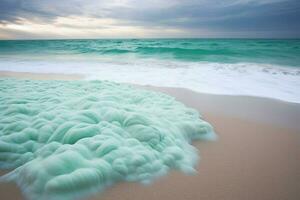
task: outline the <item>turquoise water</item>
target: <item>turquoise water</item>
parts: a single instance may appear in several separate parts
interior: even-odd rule
[[[201,61],[226,63],[249,62],[279,64],[284,65],[299,66],[300,60],[300,40],[287,40],[255,39],[134,39],[130,40],[39,40],[17,41],[0,41],[0,53],[1,57],[9,56],[29,56],[33,57],[52,56],[68,56],[69,58],[73,56],[91,56],[95,57],[108,56],[133,56],[141,58],[149,57],[154,58],[179,60],[188,61]]]
[[[300,103],[300,40],[258,39],[142,39],[96,40],[81,40],[39,40],[17,41],[0,41],[0,71],[11,71],[41,73],[81,74],[87,79],[92,79],[148,85],[186,88],[199,92],[230,95],[243,95],[265,97]]]
[[[165,174],[173,168],[188,173],[195,173],[194,167],[198,160],[197,149],[190,144],[192,140],[203,139],[214,139],[215,136],[211,125],[204,121],[196,110],[188,108],[170,96],[160,93],[137,89],[128,85],[104,81],[42,81],[6,79],[0,79],[0,169],[9,169],[14,171],[0,178],[0,181],[15,181],[22,190],[27,199],[36,200],[69,200],[78,199],[96,192],[100,191],[118,181],[135,181],[147,183],[157,177]]]

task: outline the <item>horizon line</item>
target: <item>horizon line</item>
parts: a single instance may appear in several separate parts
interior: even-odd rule
[[[26,41],[45,40],[145,40],[150,39],[148,40],[155,39],[166,39],[164,40],[173,39],[250,39],[248,40],[255,39],[274,40],[299,40],[300,38],[300,37],[150,37],[140,38],[136,38],[132,37],[134,38],[29,38],[25,38],[5,39],[1,39],[0,37],[0,41]]]

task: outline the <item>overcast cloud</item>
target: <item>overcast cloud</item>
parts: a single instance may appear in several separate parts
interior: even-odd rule
[[[147,37],[300,37],[300,0],[295,0],[197,0],[113,0],[109,1],[99,0],[70,0],[66,1],[58,0],[0,0],[0,38],[4,39],[57,38],[114,38],[119,37],[124,38]]]

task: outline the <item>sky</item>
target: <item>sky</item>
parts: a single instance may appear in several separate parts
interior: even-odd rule
[[[300,38],[300,0],[105,0],[29,0],[0,0],[0,39],[42,39],[85,38],[196,38],[200,37],[211,38]]]

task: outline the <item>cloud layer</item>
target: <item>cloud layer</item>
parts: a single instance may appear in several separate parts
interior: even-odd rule
[[[204,0],[147,0],[143,1],[133,0],[114,0],[110,1],[86,0],[78,0],[62,1],[54,0],[50,1],[40,0],[0,0],[0,38],[75,38],[146,37],[300,37],[300,2],[297,0],[265,0],[261,1],[255,0],[216,0],[212,1]]]

